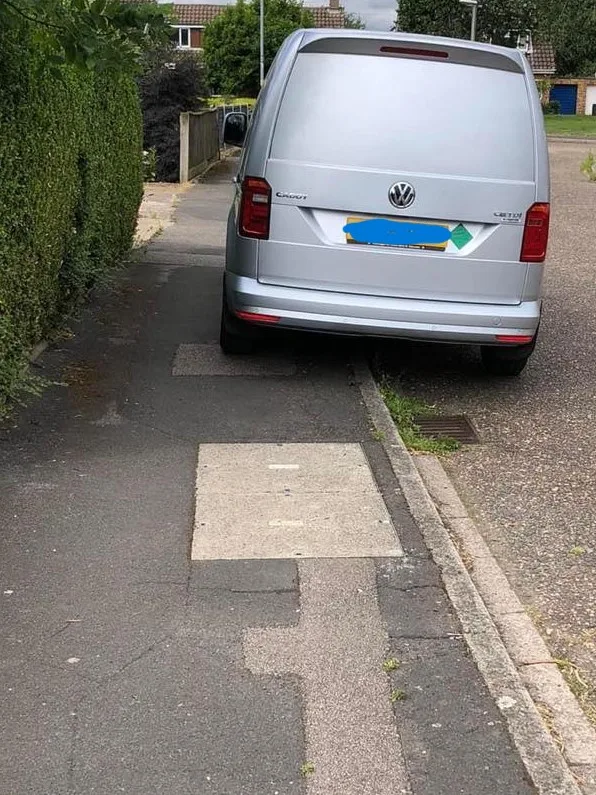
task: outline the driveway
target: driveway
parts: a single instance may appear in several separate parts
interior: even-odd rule
[[[482,372],[477,352],[464,348],[409,344],[381,345],[380,367],[392,378],[399,392],[416,396],[438,406],[442,413],[469,415],[479,432],[481,444],[452,456],[444,463],[509,579],[551,647],[592,719],[596,721],[596,438],[596,184],[590,183],[580,174],[580,164],[589,150],[588,144],[554,143],[550,145],[553,191],[553,216],[550,254],[546,272],[545,310],[539,343],[529,367],[518,380],[492,380]]]

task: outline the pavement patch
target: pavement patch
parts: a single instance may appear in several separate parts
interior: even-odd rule
[[[357,444],[226,444],[222,445],[200,445],[198,462],[195,524],[191,558],[195,560],[242,559],[283,559],[321,557],[390,557],[402,555],[401,547],[383,499],[377,487],[362,448]]]
[[[179,344],[174,360],[172,372],[173,376],[293,376],[296,372],[296,363],[286,357],[264,356],[250,356],[233,357],[224,355],[217,343],[195,344]]]
[[[382,671],[388,642],[376,598],[375,565],[371,560],[327,560],[301,561],[298,565],[300,584],[300,619],[297,627],[272,629],[250,629],[245,632],[244,649],[247,667],[255,674],[298,674],[301,678],[304,700],[306,740],[305,761],[313,771],[307,776],[307,794],[312,795],[400,795],[410,792],[401,750],[400,740],[391,707],[388,676]]]

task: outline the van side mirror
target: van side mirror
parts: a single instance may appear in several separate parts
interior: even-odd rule
[[[223,133],[224,143],[233,146],[243,146],[246,135],[248,123],[247,114],[239,112],[234,112],[226,115],[224,121],[224,129]]]

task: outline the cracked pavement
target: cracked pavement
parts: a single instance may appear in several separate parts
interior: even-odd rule
[[[187,346],[212,346],[217,339],[225,227],[234,163],[224,162],[179,199],[174,224],[138,254],[112,290],[97,295],[74,328],[74,336],[53,345],[34,367],[55,384],[0,431],[0,588],[1,795],[146,795],[150,794],[293,795],[320,791],[348,793],[360,782],[376,794],[447,795],[530,795],[534,790],[497,709],[470,656],[437,571],[407,507],[381,443],[372,438],[370,422],[350,368],[356,342],[282,337],[265,356],[272,368],[250,375],[233,365],[222,375],[217,354],[199,358],[203,373],[181,375],[173,366]],[[401,545],[380,558],[242,559],[237,547],[229,559],[192,560],[197,463],[200,445],[238,445],[238,462],[245,444],[261,446],[291,442],[318,452],[327,444],[359,446]],[[246,642],[262,633],[293,633],[318,653],[310,670],[307,656],[279,671],[273,663],[257,670]],[[349,704],[357,705],[378,732],[374,758],[366,756],[371,737],[359,737]],[[257,492],[257,466],[244,471],[247,493],[234,498],[241,504]],[[311,496],[310,507],[326,518],[327,496]],[[385,657],[396,657],[402,664],[389,675],[378,669]],[[331,698],[336,720],[328,723],[325,698]],[[403,690],[408,698],[391,703],[391,690]],[[185,373],[199,361],[193,355],[184,362]],[[288,478],[303,464],[289,463]]]

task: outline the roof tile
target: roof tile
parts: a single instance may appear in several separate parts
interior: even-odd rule
[[[554,74],[556,70],[555,52],[551,44],[538,42],[533,45],[533,51],[527,54],[528,59],[533,72],[538,75],[543,74]]]
[[[178,18],[179,24],[203,26],[208,24],[216,18],[227,6],[222,4],[209,4],[197,3],[195,4],[173,4],[173,13]],[[315,26],[321,28],[344,28],[344,8],[332,9],[327,6],[312,6],[304,5],[305,9],[313,13]]]

